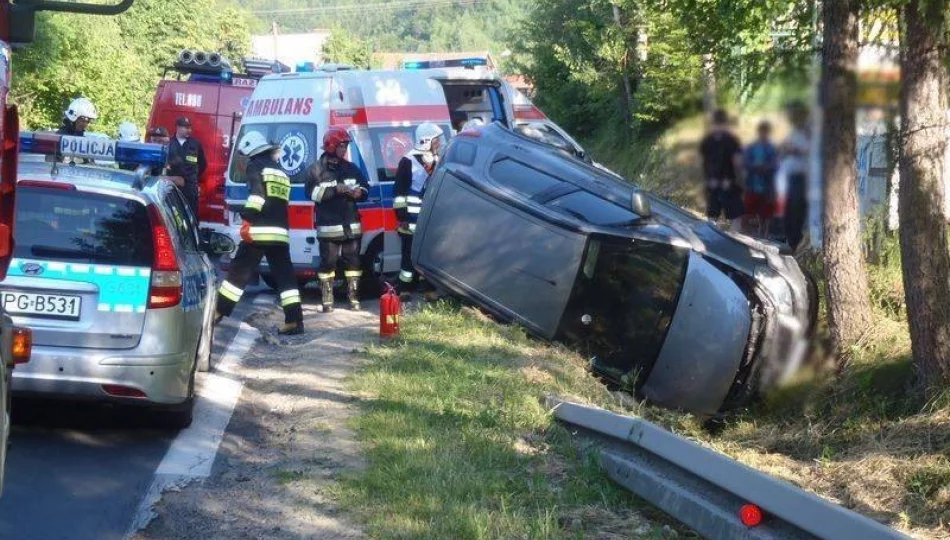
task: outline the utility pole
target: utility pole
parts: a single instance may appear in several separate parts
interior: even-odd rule
[[[278,52],[278,24],[275,19],[272,23],[273,48],[274,58],[274,62],[276,66],[279,57]]]

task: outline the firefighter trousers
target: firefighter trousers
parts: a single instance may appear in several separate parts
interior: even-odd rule
[[[242,241],[231,263],[227,277],[218,290],[217,312],[225,316],[230,316],[243,294],[245,287],[255,273],[262,258],[266,257],[272,275],[279,289],[280,304],[284,311],[286,324],[302,322],[303,318],[300,295],[292,263],[288,244],[259,244]]]
[[[361,260],[359,255],[361,239],[357,238],[349,239],[341,238],[339,239],[321,239],[319,242],[320,264],[318,271],[318,277],[321,282],[335,279],[338,262],[342,257],[344,267],[344,274],[347,279],[362,277]]]

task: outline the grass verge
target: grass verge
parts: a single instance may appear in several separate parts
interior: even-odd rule
[[[597,464],[593,450],[577,447],[568,432],[554,422],[539,400],[549,392],[603,405],[616,399],[584,370],[577,356],[561,348],[546,346],[526,337],[520,329],[497,325],[453,304],[439,303],[405,317],[400,338],[390,344],[369,348],[370,364],[352,379],[354,389],[366,397],[363,412],[354,422],[368,461],[367,469],[341,482],[338,495],[343,505],[361,515],[371,536],[385,538],[662,538],[677,535],[656,512],[644,507],[634,496],[612,484]]]

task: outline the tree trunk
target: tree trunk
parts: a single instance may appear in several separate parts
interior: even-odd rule
[[[715,61],[712,54],[704,54],[702,57],[703,67],[702,65],[703,85],[703,108],[707,118],[710,118],[717,107],[718,97],[717,83],[715,71]]]
[[[859,0],[823,1],[824,38],[823,55],[823,81],[824,105],[822,158],[825,207],[823,225],[824,259],[827,278],[829,319],[832,337],[840,358],[845,356],[850,347],[858,342],[871,326],[871,312],[861,236],[856,163],[856,103],[857,85],[856,72],[858,53]]]
[[[632,120],[635,109],[635,105],[633,102],[633,89],[631,83],[629,71],[629,63],[630,49],[628,45],[627,32],[624,27],[621,17],[620,9],[617,4],[612,4],[613,17],[622,39],[624,49],[624,53],[621,62],[621,73],[624,93],[625,121],[629,124]]]
[[[898,197],[903,278],[913,355],[924,390],[931,390],[950,383],[950,256],[944,212],[945,189],[943,179],[945,150],[947,144],[945,128],[947,74],[944,64],[945,44],[938,33],[945,23],[941,2],[928,2],[929,9],[922,11],[921,0],[911,0],[903,10],[904,33],[901,60],[903,83],[900,96],[901,120],[900,187]]]

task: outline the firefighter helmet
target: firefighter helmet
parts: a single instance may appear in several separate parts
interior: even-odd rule
[[[415,131],[415,149],[419,151],[428,153],[432,151],[432,141],[445,135],[440,127],[430,122],[425,122],[417,127]]]
[[[260,132],[254,131],[250,131],[241,138],[238,147],[240,153],[248,157],[252,157],[266,151],[277,147],[268,141]]]
[[[124,142],[139,142],[141,138],[140,133],[136,125],[129,121],[122,121],[118,127],[118,140]]]
[[[323,136],[323,150],[328,153],[335,153],[337,148],[342,144],[347,144],[351,142],[349,135],[346,130],[340,127],[330,127]]]
[[[76,122],[79,118],[84,117],[91,121],[97,119],[98,115],[97,107],[88,99],[83,96],[72,101],[64,113],[64,116],[71,122]]]

